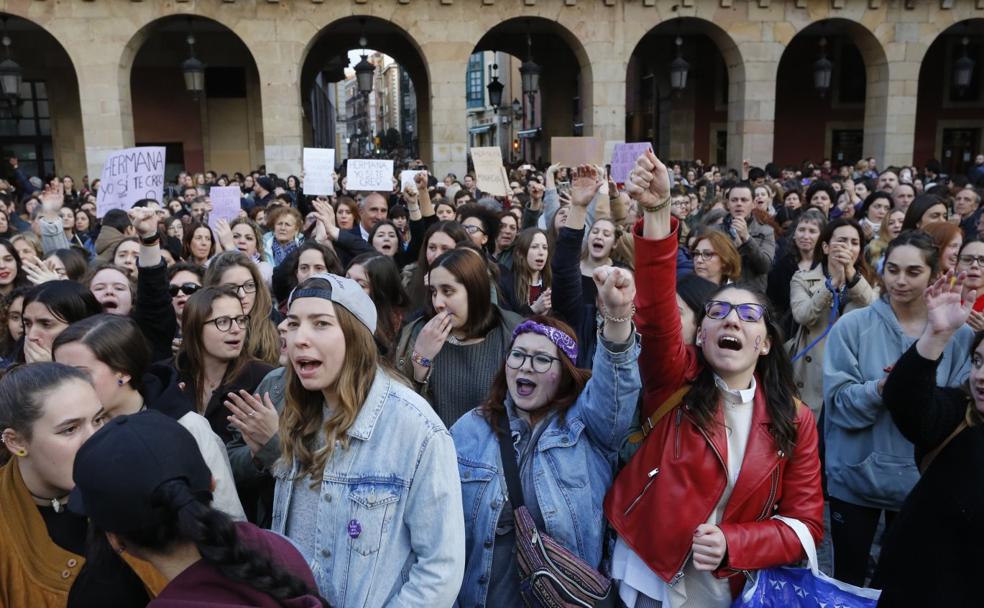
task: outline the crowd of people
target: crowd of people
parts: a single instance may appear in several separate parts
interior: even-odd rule
[[[513,166],[508,197],[489,197],[471,175],[435,177],[417,160],[415,183],[386,192],[350,192],[341,165],[332,196],[307,196],[297,175],[181,173],[160,200],[145,199],[97,218],[98,181],[25,176],[14,158],[0,187],[0,439],[0,606],[459,606],[584,605],[640,608],[727,607],[758,570],[800,562],[806,553],[789,519],[802,523],[817,544],[830,535],[835,579],[882,590],[881,606],[981,604],[974,577],[981,567],[984,445],[984,155],[965,176],[943,176],[939,163],[879,170],[873,158],[854,165],[752,166],[730,171],[700,163],[663,163],[648,151],[620,184],[601,166]],[[243,189],[239,219],[210,221],[209,188],[232,185]],[[547,580],[530,565],[536,546],[582,573]],[[550,604],[571,591],[582,599]]]

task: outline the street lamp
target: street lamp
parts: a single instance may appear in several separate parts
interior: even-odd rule
[[[0,90],[5,98],[9,99],[14,103],[18,101],[23,72],[22,68],[11,58],[11,40],[6,31],[6,27],[7,17],[3,17],[3,32],[2,43],[6,50],[6,58],[0,64]]]
[[[366,96],[373,91],[373,78],[375,70],[375,66],[369,62],[366,52],[367,40],[364,32],[365,26],[365,20],[361,19],[360,21],[363,32],[360,37],[359,44],[362,50],[361,61],[353,68],[356,73],[358,91]]]
[[[831,86],[832,67],[832,62],[826,56],[826,49],[827,41],[825,37],[821,37],[819,42],[820,52],[820,57],[813,65],[813,75],[814,85],[819,93],[821,98],[825,97]]]
[[[498,108],[502,105],[502,96],[504,85],[499,80],[497,74],[492,76],[487,88],[489,99],[489,103],[493,108],[494,113],[497,113]],[[498,65],[493,63],[490,70],[498,71]]]
[[[187,36],[186,41],[189,47],[189,58],[182,63],[181,68],[184,77],[186,89],[191,94],[194,99],[198,99],[205,89],[205,65],[195,57],[194,49],[194,45],[196,41],[192,31],[192,23],[190,18],[188,24],[189,32]]]
[[[511,104],[511,107],[514,120],[521,117],[522,105],[519,100],[514,98]]]
[[[968,48],[969,40],[966,36],[961,39],[962,51],[962,55],[955,63],[953,75],[955,85],[961,94],[967,89],[971,82],[975,63],[968,55]]]
[[[689,67],[689,63],[682,58],[682,38],[677,36],[675,40],[676,50],[676,58],[670,63],[670,83],[672,91],[680,92],[686,88]]]

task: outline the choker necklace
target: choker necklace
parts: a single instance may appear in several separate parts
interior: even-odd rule
[[[447,342],[450,344],[455,345],[462,345],[462,341],[454,336],[454,335],[449,333],[447,338]]]
[[[52,498],[41,497],[34,494],[29,491],[29,493],[34,499],[49,502],[51,506],[56,513],[61,513],[67,503],[68,495],[60,499],[56,497]]]

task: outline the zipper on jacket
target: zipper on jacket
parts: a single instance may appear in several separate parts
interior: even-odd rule
[[[678,408],[676,413],[674,445],[674,459],[680,459],[681,425],[683,413],[683,408]]]
[[[635,507],[650,487],[661,470],[657,467],[648,472],[648,480],[639,494],[630,504],[625,510],[623,515],[628,515]]]
[[[770,493],[761,513],[755,521],[760,521],[766,519],[769,515],[769,511],[772,507],[773,501],[777,493],[779,481],[779,468],[778,465],[773,471],[771,477]]]
[[[711,440],[709,436],[703,428],[695,424],[698,429],[707,442],[710,447],[716,456],[727,475],[728,468],[722,456],[715,445]]]

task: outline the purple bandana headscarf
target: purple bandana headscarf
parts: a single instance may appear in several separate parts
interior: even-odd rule
[[[535,333],[546,337],[558,347],[572,362],[577,360],[578,349],[576,341],[568,334],[560,330],[528,319],[516,327],[513,333],[513,339],[524,333]]]

